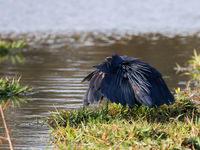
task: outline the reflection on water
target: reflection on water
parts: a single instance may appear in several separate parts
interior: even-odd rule
[[[1,102],[1,105],[4,105],[2,106],[6,105],[7,102],[8,104],[6,108],[12,104],[14,106],[15,105],[16,106],[20,106],[21,103],[26,103],[27,102],[27,98],[21,97],[23,96],[14,96],[10,97],[4,96],[0,98]]]
[[[15,55],[9,54],[0,54],[0,63],[7,61],[11,61],[12,64],[21,63],[21,64],[25,62],[25,58],[20,54],[13,54]]]
[[[185,77],[180,77],[174,73],[175,63],[184,64],[185,62],[192,54],[194,48],[198,49],[200,45],[200,39],[196,36],[185,37],[177,36],[170,38],[160,35],[146,35],[132,36],[128,35],[123,37],[99,35],[90,37],[91,33],[84,37],[76,35],[69,37],[69,35],[59,35],[50,34],[47,36],[33,36],[28,35],[19,35],[15,38],[25,38],[29,44],[27,49],[21,53],[26,59],[23,65],[19,63],[13,64],[9,61],[0,63],[0,76],[12,76],[22,75],[22,84],[27,84],[34,88],[36,93],[30,98],[27,99],[28,103],[22,103],[20,107],[12,107],[8,110],[6,110],[6,117],[8,121],[8,127],[12,130],[11,135],[15,149],[28,149],[32,147],[35,149],[45,149],[48,144],[48,128],[44,125],[42,125],[43,120],[39,117],[45,117],[49,115],[49,111],[54,111],[56,107],[58,110],[70,108],[79,108],[82,104],[82,97],[87,87],[87,83],[80,83],[83,77],[93,70],[92,66],[101,62],[108,56],[117,53],[120,55],[128,55],[133,57],[137,57],[155,67],[162,73],[165,80],[171,90],[178,86],[182,86],[181,84],[185,81]],[[8,145],[6,143],[0,145],[0,149],[8,149]],[[1,35],[1,39],[9,39],[9,36]],[[3,131],[1,128],[1,136]]]

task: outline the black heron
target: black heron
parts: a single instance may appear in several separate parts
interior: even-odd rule
[[[148,64],[136,58],[125,56],[119,56],[115,54],[111,57],[107,57],[105,62],[103,62],[99,65],[93,66],[96,70],[92,72],[82,80],[85,81],[89,81],[88,89],[85,94],[83,100],[84,105],[86,106],[93,103],[95,101],[99,101],[104,97],[111,101],[124,106],[127,104],[132,108],[135,104],[140,105],[144,104],[149,107],[155,106],[159,106],[165,104],[169,105],[169,104],[174,102],[175,100],[168,88],[160,73],[156,69],[152,67]]]

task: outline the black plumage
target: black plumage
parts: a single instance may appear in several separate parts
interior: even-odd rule
[[[83,79],[83,81],[90,81],[88,89],[83,99],[84,105],[88,105],[94,101],[98,101],[104,97],[113,102],[122,104],[124,107],[127,103],[132,108],[135,104],[139,105],[143,104],[150,107],[155,106],[159,106],[165,104],[169,105],[169,104],[174,102],[175,100],[173,96],[169,90],[160,73],[156,69],[152,67],[148,64],[136,58],[125,56],[119,56],[115,54],[111,57],[107,57],[105,62],[104,62],[99,65],[93,67],[97,69]]]

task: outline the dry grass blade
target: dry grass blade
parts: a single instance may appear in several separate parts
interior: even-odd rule
[[[9,98],[3,108],[3,111],[7,108],[10,102],[10,100]]]
[[[105,140],[103,140],[99,138],[89,135],[88,135],[84,133],[83,134],[83,135],[88,137],[93,138],[103,143],[107,144],[111,144],[109,141]]]
[[[1,136],[0,135],[0,139],[8,140],[8,138]]]
[[[110,142],[106,140],[101,139],[87,134],[83,133],[83,135],[94,139],[99,141],[103,143],[111,145],[111,142]],[[74,132],[76,132],[80,129],[78,127],[77,130],[75,130],[73,129]],[[105,134],[104,136],[106,136]]]
[[[6,132],[7,136],[8,143],[9,141],[10,150],[13,150],[13,148],[11,140],[7,126],[5,119],[3,109],[1,104],[0,106],[0,110],[3,122]]]

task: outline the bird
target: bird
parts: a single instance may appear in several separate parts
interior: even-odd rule
[[[93,71],[84,78],[81,82],[89,81],[88,88],[83,98],[83,105],[87,106],[94,103],[94,102],[98,102],[105,98],[113,103],[120,104],[123,106],[127,105],[132,108],[136,105],[140,106],[143,105],[150,107],[159,106],[166,104],[167,105],[174,103],[175,101],[174,97],[168,88],[165,82],[162,77],[161,73],[147,63],[140,60],[140,59],[127,56],[119,56],[118,54],[114,54],[110,57],[106,57],[105,61],[98,65],[93,66],[96,70]]]

